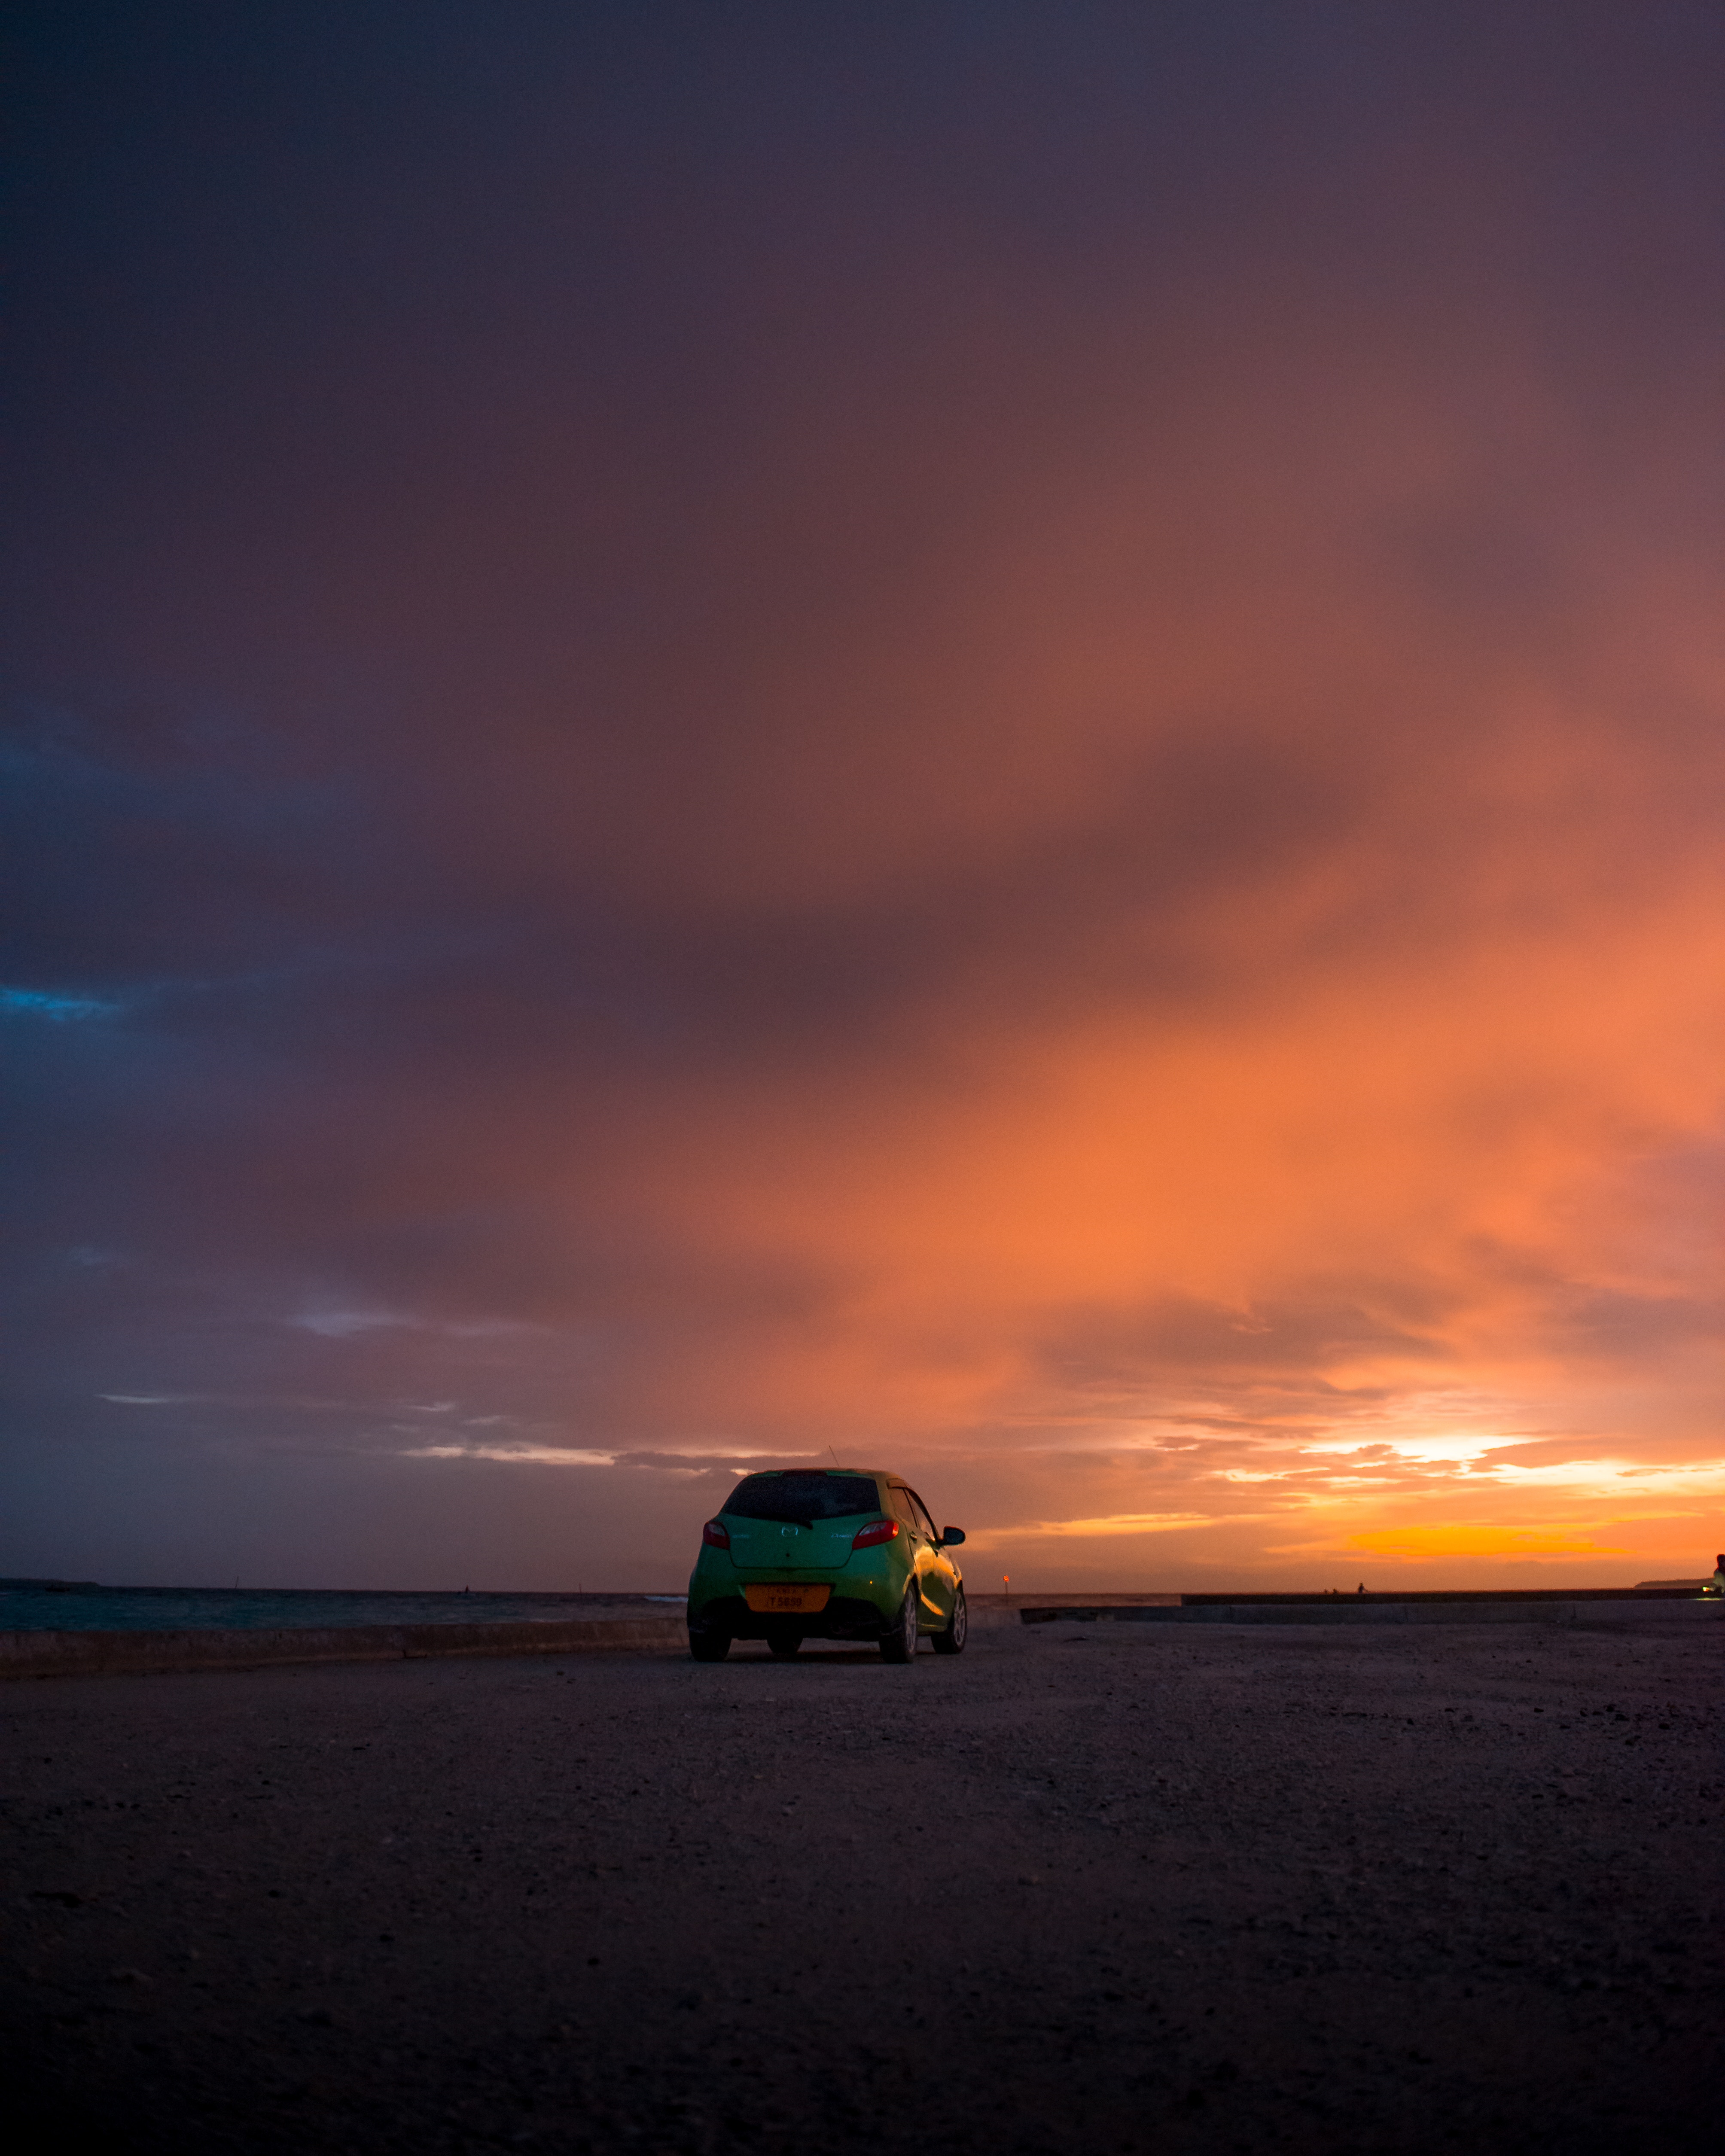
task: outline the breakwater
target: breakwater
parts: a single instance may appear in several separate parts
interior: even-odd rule
[[[1204,1594],[1040,1603],[1019,1605],[1021,1624],[1036,1625],[1065,1621],[1245,1625],[1451,1624],[1617,1624],[1692,1619],[1714,1621],[1725,1615],[1725,1598],[1699,1595],[1692,1588],[1566,1590],[1426,1590],[1399,1594]]]

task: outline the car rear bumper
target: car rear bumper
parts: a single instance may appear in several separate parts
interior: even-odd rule
[[[691,1634],[721,1635],[740,1640],[762,1640],[782,1630],[794,1630],[805,1638],[876,1641],[895,1627],[896,1616],[886,1614],[874,1602],[861,1598],[833,1595],[823,1610],[814,1614],[773,1614],[752,1611],[742,1594],[715,1596],[687,1606],[687,1622]]]

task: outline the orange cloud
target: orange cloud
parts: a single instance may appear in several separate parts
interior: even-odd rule
[[[906,1466],[1018,1576],[1290,1578],[1341,1559],[1599,1575],[1720,1546],[1725,1384],[1725,611],[1720,599],[1712,231],[1682,176],[1713,136],[1671,136],[1660,94],[1609,82],[1512,144],[1456,130],[1425,64],[1392,69],[1365,137],[1255,101],[1159,123],[1152,172],[1137,96],[1052,158],[968,123],[983,186],[896,95],[887,133],[780,137],[772,113],[673,126],[646,160],[626,125],[460,176],[413,277],[341,270],[337,319],[375,285],[376,337],[332,346],[273,243],[177,274],[208,300],[189,340],[154,303],[116,327],[106,257],[69,314],[61,249],[40,249],[50,354],[84,306],[116,372],[36,366],[25,640],[41,668],[17,737],[21,1004],[30,1121],[18,1247],[25,1418],[208,1414],[213,1439],[381,1450],[413,1476],[604,1484],[674,1578],[700,1473],[825,1448]],[[1620,146],[1604,223],[1543,130],[1600,116],[1649,131],[1646,174]],[[408,230],[357,171],[314,197],[353,202],[330,240]],[[433,1444],[396,1404],[444,1403]]]

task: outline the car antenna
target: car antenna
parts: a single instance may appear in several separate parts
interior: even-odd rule
[[[835,1449],[829,1445],[829,1450],[833,1458],[835,1470],[840,1468],[838,1461]]]

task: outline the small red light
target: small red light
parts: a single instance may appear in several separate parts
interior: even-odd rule
[[[702,1531],[703,1543],[708,1546],[727,1549],[731,1547],[728,1531],[720,1520],[715,1519],[706,1522]]]
[[[895,1520],[882,1519],[872,1522],[860,1528],[855,1536],[852,1547],[855,1550],[889,1542],[897,1537],[901,1531],[899,1522]]]

